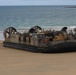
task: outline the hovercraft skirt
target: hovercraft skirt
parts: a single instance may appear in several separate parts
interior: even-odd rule
[[[76,42],[69,42],[53,45],[55,46],[45,47],[40,47],[28,45],[20,44],[7,42],[3,42],[3,46],[6,47],[14,48],[22,50],[34,52],[47,53],[51,53],[55,52],[53,53],[61,52],[65,52],[76,51]]]

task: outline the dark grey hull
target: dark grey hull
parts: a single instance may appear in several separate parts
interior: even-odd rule
[[[45,47],[41,47],[29,45],[20,44],[8,42],[3,42],[3,46],[6,47],[14,48],[22,50],[34,52],[47,53],[53,53],[66,52],[71,52],[76,51],[76,42],[65,42],[53,45],[54,46]]]

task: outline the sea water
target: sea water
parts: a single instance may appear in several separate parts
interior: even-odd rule
[[[12,27],[14,27],[18,30],[23,30],[27,31],[25,30],[29,29],[34,26],[37,25],[43,28],[52,29],[52,28],[56,30],[56,29],[60,29],[65,26],[67,26],[69,28],[74,28],[76,25],[76,8],[68,8],[65,6],[0,6],[0,37],[1,41],[3,38],[3,34],[2,34],[5,28]]]

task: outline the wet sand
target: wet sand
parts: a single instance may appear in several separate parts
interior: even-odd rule
[[[51,54],[53,53],[48,54],[38,53],[29,52],[21,50],[16,49],[8,48],[2,46],[2,42],[0,42],[0,75],[76,75],[76,52],[61,53],[53,54],[55,53]]]

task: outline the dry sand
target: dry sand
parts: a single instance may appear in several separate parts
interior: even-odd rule
[[[36,53],[24,51],[15,49],[7,48],[6,48],[2,46],[2,42],[0,42],[0,75],[76,75],[76,52],[65,53],[61,53],[53,54],[52,53],[48,54]]]

